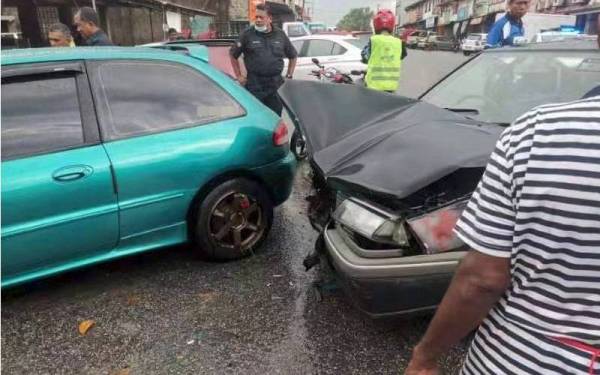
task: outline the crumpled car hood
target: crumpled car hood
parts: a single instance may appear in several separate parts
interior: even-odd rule
[[[348,186],[402,199],[438,180],[462,168],[484,167],[503,128],[499,125],[482,123],[421,101],[374,91],[359,86],[303,81],[287,81],[279,91],[287,109],[291,111],[307,140],[307,146],[314,164],[332,186]]]

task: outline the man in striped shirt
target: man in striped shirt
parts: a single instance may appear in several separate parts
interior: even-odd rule
[[[442,354],[479,326],[462,370],[462,374],[600,374],[600,229],[600,95],[576,102],[538,107],[521,117],[501,135],[480,183],[457,225],[456,232],[472,249],[461,263],[452,282],[425,335],[415,349],[406,374],[438,374],[437,361]]]

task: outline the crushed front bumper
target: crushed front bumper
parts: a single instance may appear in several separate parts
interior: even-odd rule
[[[360,248],[344,230],[329,226],[323,233],[324,243],[328,260],[335,270],[342,287],[357,308],[373,318],[392,316],[403,316],[416,314],[434,309],[439,303],[447,288],[460,259],[467,253],[463,251],[435,254],[385,258],[364,257],[365,252],[374,251]]]

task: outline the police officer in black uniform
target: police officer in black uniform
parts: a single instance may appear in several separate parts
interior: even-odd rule
[[[284,81],[281,75],[284,67],[284,57],[289,59],[286,78],[291,79],[296,65],[297,53],[287,36],[282,30],[272,26],[272,17],[266,5],[259,4],[256,8],[256,17],[254,26],[244,31],[236,45],[231,50],[231,60],[238,81],[249,91],[262,102],[280,116],[282,112],[282,104],[277,91]],[[247,77],[242,74],[238,59],[242,53],[244,57],[244,62],[247,72]]]

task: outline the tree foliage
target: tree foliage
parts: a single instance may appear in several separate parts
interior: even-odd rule
[[[356,31],[367,31],[371,30],[371,21],[375,13],[369,9],[371,8],[366,7],[364,8],[354,8],[349,11],[340,21],[337,25],[337,28],[341,30]]]

